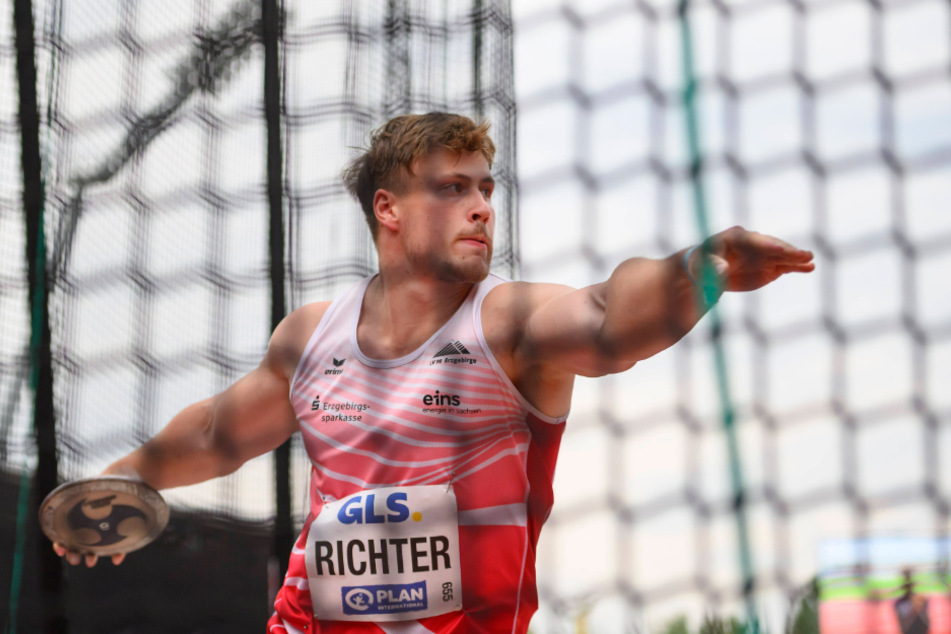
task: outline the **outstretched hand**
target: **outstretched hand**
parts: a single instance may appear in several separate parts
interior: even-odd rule
[[[702,249],[698,248],[691,255],[687,264],[691,276],[696,280],[701,280],[702,251],[706,251],[708,265],[715,270],[723,291],[749,291],[759,289],[787,273],[798,272],[810,272],[814,270],[813,253],[793,246],[775,237],[749,231],[737,226],[715,234],[706,240]]]

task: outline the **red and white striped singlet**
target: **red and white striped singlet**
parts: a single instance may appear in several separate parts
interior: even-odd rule
[[[529,404],[517,391],[488,349],[481,327],[481,304],[488,292],[506,280],[493,275],[474,287],[454,316],[421,347],[400,359],[374,360],[360,352],[356,336],[359,313],[370,277],[355,285],[329,307],[306,347],[292,383],[290,397],[296,412],[311,465],[310,516],[291,556],[284,584],[276,600],[269,633],[324,632],[424,633],[429,632],[525,632],[537,607],[535,551],[538,535],[552,505],[552,478],[565,419],[548,417]],[[327,621],[314,616],[305,558],[311,522],[329,502],[360,492],[384,487],[451,484],[457,500],[462,610],[412,621],[368,622]]]

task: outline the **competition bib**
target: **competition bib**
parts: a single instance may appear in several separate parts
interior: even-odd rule
[[[391,621],[414,620],[462,609],[457,508],[455,493],[444,485],[383,488],[363,491],[324,505],[309,527],[305,558],[315,616],[321,619],[349,621]]]

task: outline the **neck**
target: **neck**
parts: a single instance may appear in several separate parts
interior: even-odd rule
[[[371,357],[381,359],[398,358],[413,351],[421,345],[449,320],[465,300],[474,283],[454,283],[413,275],[401,275],[399,271],[389,270],[381,273],[371,281],[364,296],[357,332],[360,348]]]

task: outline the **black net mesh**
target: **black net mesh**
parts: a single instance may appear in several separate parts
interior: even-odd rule
[[[260,362],[270,333],[271,280],[269,271],[263,30],[259,3],[245,0],[147,3],[34,2],[49,257],[50,301],[60,480],[91,476],[153,435],[181,408],[223,389]],[[507,2],[393,2],[284,2],[280,51],[286,286],[288,311],[311,300],[329,299],[376,267],[362,212],[345,191],[339,175],[346,162],[367,144],[369,131],[399,113],[447,110],[491,119],[497,147],[498,213],[495,271],[511,276],[514,271],[514,110],[510,17]],[[3,527],[11,552],[26,547],[15,540],[18,476],[35,468],[27,355],[30,327],[19,161],[14,35],[9,7],[0,15],[0,368],[0,469],[10,476],[8,516]],[[273,458],[263,455],[228,477],[164,494],[175,510],[170,530],[153,550],[164,586],[174,592],[173,568],[211,565],[208,552],[227,549],[229,524],[266,528],[276,511]],[[298,446],[292,456],[292,509],[298,530],[304,517],[309,464]],[[265,586],[266,541],[243,546],[256,564],[257,591]],[[97,630],[95,612],[77,600],[68,609],[79,629]],[[222,596],[223,605],[252,603],[267,611],[265,596]],[[202,609],[191,605],[172,622],[185,623]],[[143,584],[131,601],[141,606],[150,590]],[[163,618],[160,612],[139,613],[146,621]],[[96,585],[71,588],[75,598]],[[188,528],[186,514],[205,528]]]
[[[738,223],[816,250],[819,270],[749,296],[728,296],[721,304],[731,392],[738,416],[757,607],[769,632],[780,632],[791,599],[819,568],[818,545],[825,538],[889,534],[944,535],[949,530],[951,383],[951,213],[951,10],[946,0],[736,1],[690,3],[700,103],[702,170],[714,231]],[[52,311],[61,478],[90,475],[152,434],[179,408],[223,388],[258,362],[268,337],[269,304],[262,52],[257,5],[211,1],[170,3],[39,3],[35,4],[51,269],[55,271]],[[515,38],[506,4],[499,2],[286,2],[281,53],[288,308],[334,295],[375,266],[363,219],[339,183],[338,172],[374,126],[399,112],[444,109],[488,116],[498,145],[496,270],[511,274],[515,266],[515,93],[518,97],[522,278],[582,285],[601,280],[629,255],[663,255],[697,240],[681,92],[683,39],[676,2],[515,2]],[[579,381],[556,477],[557,504],[539,544],[540,609],[533,632],[648,632],[678,614],[741,613],[742,576],[708,327],[704,323],[681,344],[621,376]],[[0,460],[16,501],[17,475],[35,464],[26,356],[30,327],[22,216],[12,24],[8,10],[0,16]],[[245,563],[232,578],[262,578],[268,545],[227,538],[237,521],[263,523],[273,515],[273,468],[263,457],[225,480],[168,493],[178,512],[194,512],[151,549],[163,606],[200,594],[212,605],[234,606],[263,587],[192,589],[175,576],[175,568]],[[94,627],[98,584],[118,583],[139,593],[121,595],[144,623],[161,621],[163,609],[146,609],[144,576],[131,560],[115,576],[73,577],[71,613],[79,631],[120,631]],[[292,463],[295,514],[303,510],[307,463],[298,448]],[[18,549],[12,510],[2,523],[7,551]],[[211,514],[225,519],[225,531],[188,528]],[[202,612],[194,599],[172,623]]]
[[[48,73],[50,121],[45,129],[51,270],[55,280],[52,299],[61,474],[68,479],[95,472],[153,434],[182,406],[221,390],[259,362],[269,335],[269,300],[261,26],[256,3],[185,2],[180,5],[38,5],[50,25],[39,51]],[[478,15],[471,6],[393,2],[385,7],[355,4],[346,8],[288,4],[283,52],[288,262],[291,307],[329,296],[374,269],[372,249],[360,210],[345,192],[338,173],[373,128],[399,112],[453,110],[491,118],[500,150],[502,235],[495,267],[512,274],[513,137],[510,27],[503,9],[486,2]],[[270,515],[270,462],[264,457],[230,478],[170,495],[179,504],[261,519]],[[4,153],[6,183],[15,186],[4,199],[5,219],[17,233],[17,136],[12,113],[3,130],[11,151]],[[29,324],[22,306],[11,306],[5,365],[22,357]],[[2,290],[11,301],[26,294],[24,258],[14,242],[4,250],[12,277]],[[474,73],[473,40],[477,23],[485,52],[497,50]],[[13,111],[16,91],[6,90]]]
[[[17,119],[16,51],[12,37],[12,11],[4,11],[0,18],[0,33],[5,34],[0,44],[0,176],[0,236],[4,237],[0,250],[0,367],[3,378],[0,388],[1,407],[0,412],[0,462],[15,468],[23,467],[32,450],[26,434],[30,425],[30,402],[27,353],[30,339],[29,289],[25,242],[26,232],[21,199],[22,182],[20,158],[20,137]]]
[[[818,269],[813,275],[788,278],[754,294],[725,296],[720,305],[732,400],[737,412],[753,566],[754,602],[768,632],[781,632],[791,599],[820,568],[819,545],[826,538],[877,535],[944,536],[948,531],[951,399],[951,293],[945,279],[951,260],[951,86],[951,9],[945,0],[808,2],[751,0],[688,3],[698,90],[702,170],[712,231],[740,224],[816,251]],[[681,344],[622,375],[578,382],[556,477],[556,505],[540,541],[539,576],[543,607],[535,621],[538,631],[655,632],[676,615],[687,614],[694,629],[705,612],[743,615],[742,574],[708,319]],[[630,254],[662,256],[697,241],[682,93],[685,84],[678,2],[594,2],[515,2],[522,275],[525,279],[582,285],[599,281]]]
[[[95,473],[155,433],[180,407],[221,390],[257,363],[268,335],[267,245],[259,238],[267,233],[263,162],[265,133],[261,112],[260,24],[250,4],[175,10],[123,4],[114,13],[65,4],[54,32],[59,38],[51,127],[56,156],[48,181],[54,287],[51,305],[54,354],[59,370],[55,376],[61,475],[68,479]],[[240,474],[192,491],[171,494],[182,504],[232,514],[241,511],[259,520],[271,514],[268,460],[262,459]],[[257,494],[245,495],[242,482],[261,481]]]
[[[452,111],[490,119],[497,152],[493,173],[500,186],[493,197],[499,214],[494,270],[512,277],[516,264],[514,87],[512,73],[512,27],[507,2],[360,2],[343,12],[335,4],[317,6],[312,3],[287,9],[290,15],[285,42],[286,197],[289,205],[289,293],[294,306],[319,297],[332,297],[361,276],[375,270],[375,254],[359,210],[344,189],[339,177],[340,168],[366,143],[368,132],[384,121],[403,112]],[[306,477],[310,465],[299,451],[291,474]],[[306,490],[302,479],[294,489],[302,495]],[[304,12],[319,12],[312,19],[303,19]]]

